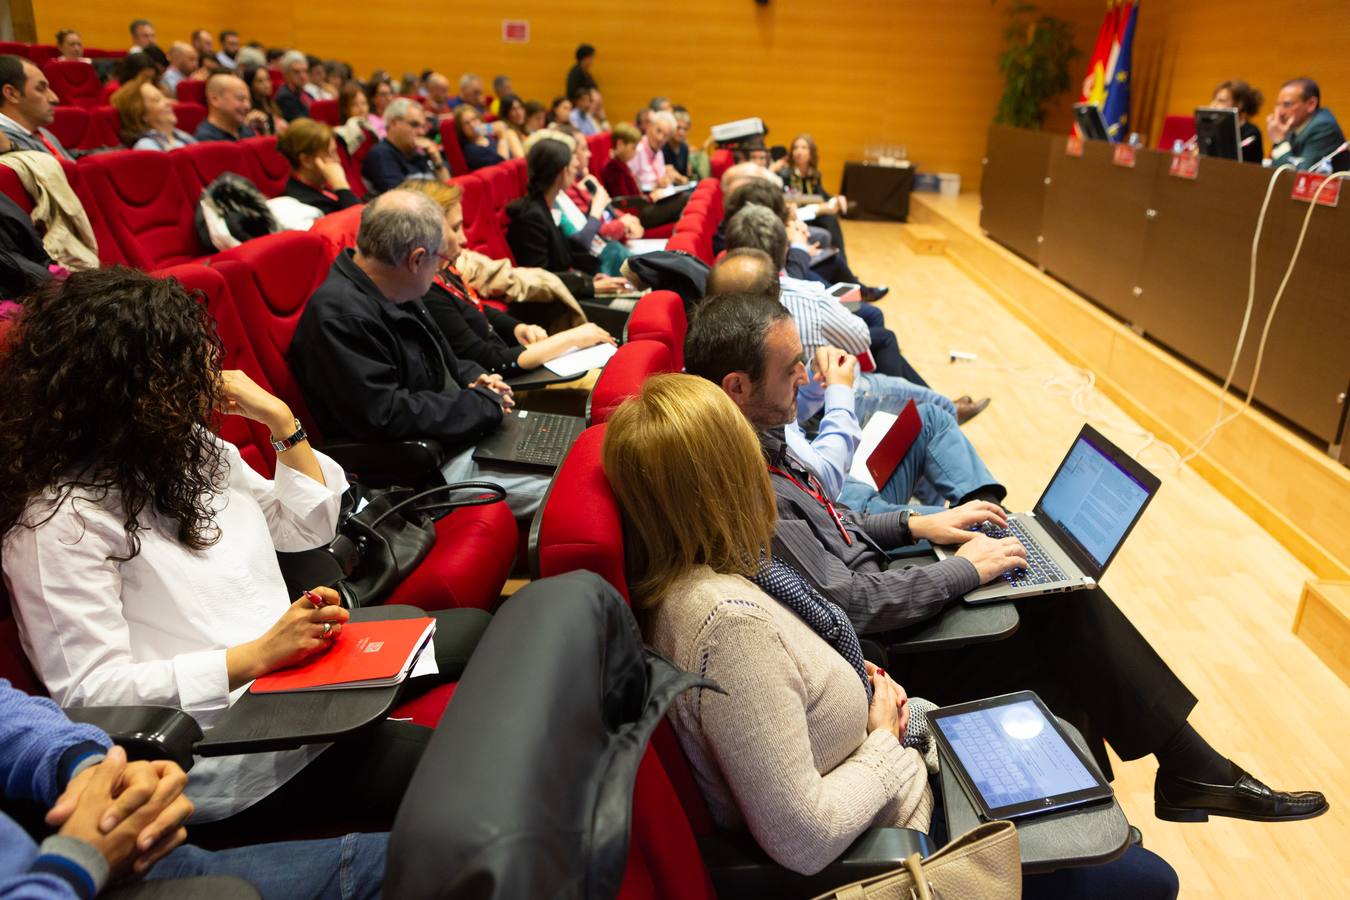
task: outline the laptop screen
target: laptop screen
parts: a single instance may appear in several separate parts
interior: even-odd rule
[[[1041,499],[1037,513],[1050,519],[1099,566],[1105,566],[1150,498],[1150,489],[1109,454],[1106,449],[1094,445],[1086,435],[1080,435]]]

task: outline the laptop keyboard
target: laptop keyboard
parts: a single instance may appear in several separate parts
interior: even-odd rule
[[[1016,537],[1027,552],[1027,567],[1023,569],[1016,569],[1006,573],[1001,577],[1010,585],[1016,587],[1045,584],[1066,579],[1065,573],[1043,550],[1039,544],[1027,531],[1020,521],[1014,517],[1008,517],[1008,528],[1004,529],[990,523],[985,523],[976,529],[993,538]]]
[[[569,417],[531,412],[519,425],[524,431],[516,447],[516,458],[522,462],[543,465],[558,465],[575,439],[574,421]]]

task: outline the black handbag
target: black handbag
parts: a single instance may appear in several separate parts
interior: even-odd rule
[[[346,575],[336,586],[349,609],[381,603],[429,554],[436,541],[435,521],[456,508],[489,504],[505,499],[506,490],[490,482],[466,481],[418,491],[408,488],[394,488],[364,492],[366,503],[359,511],[353,511],[340,518],[337,537],[328,549],[341,566]],[[463,491],[467,496],[452,499],[450,495]]]

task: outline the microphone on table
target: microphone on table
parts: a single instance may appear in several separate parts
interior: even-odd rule
[[[1307,170],[1315,172],[1323,166],[1328,164],[1336,156],[1350,148],[1350,141],[1342,143],[1330,153],[1325,156],[1314,165]]]

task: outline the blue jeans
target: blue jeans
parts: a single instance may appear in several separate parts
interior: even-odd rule
[[[917,508],[921,513],[938,511],[947,503],[955,503],[980,488],[1002,489],[957,424],[954,416],[936,403],[919,403],[917,407],[922,423],[920,434],[903,458],[889,480],[878,492],[863,482],[848,478],[839,496],[841,504],[860,512],[880,513],[903,508]],[[919,507],[912,506],[909,501],[916,495],[922,503]]]
[[[146,876],[147,880],[210,876],[235,876],[253,885],[265,900],[371,900],[380,896],[385,873],[388,833],[348,834],[341,838],[268,843],[217,851],[209,851],[190,845],[179,847],[154,866]]]

